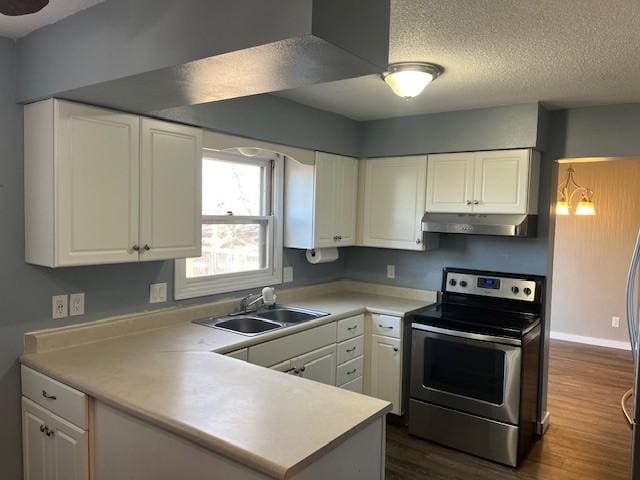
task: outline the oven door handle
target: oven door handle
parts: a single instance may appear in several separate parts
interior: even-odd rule
[[[445,335],[466,339],[497,343],[517,346],[521,346],[523,342],[519,339],[506,337],[488,335],[454,330],[417,323],[412,323],[412,328],[418,330]]]

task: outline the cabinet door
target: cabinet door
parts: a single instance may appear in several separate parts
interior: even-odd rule
[[[50,480],[88,480],[89,476],[88,462],[89,454],[87,436],[87,432],[60,418],[53,415],[48,419],[48,425],[52,432],[49,442],[51,463],[50,465]]]
[[[141,261],[190,257],[197,257],[201,255],[202,222],[201,203],[202,139],[201,129],[150,119],[142,119],[141,147],[141,190],[140,257]]]
[[[294,366],[300,371],[299,376],[327,384],[332,385],[336,385],[336,346],[333,344],[328,346],[301,356],[297,358],[293,361]]]
[[[458,153],[454,154],[428,155],[426,205],[426,212],[472,212],[472,207],[474,180],[474,164],[475,157],[474,153]]]
[[[46,416],[41,408],[37,407],[32,407],[33,402],[28,401],[23,396],[22,403],[22,429],[23,451],[23,470],[24,480],[44,480],[50,478],[47,473],[47,450],[48,438],[42,430],[46,424]]]
[[[421,220],[424,213],[425,199],[427,156],[412,156],[410,157],[400,157],[373,159],[366,160],[365,171],[363,237],[363,244],[367,246],[413,250],[424,250]]]
[[[56,247],[56,266],[63,266],[129,262],[138,261],[138,253],[132,247],[138,244],[139,232],[139,178],[140,160],[139,147],[140,119],[136,116],[68,102],[58,101],[56,105],[55,161]]]
[[[320,152],[316,152],[316,160],[314,173],[315,177],[314,220],[314,246],[317,248],[336,246],[337,226],[336,214],[338,187],[336,179],[337,175],[338,162],[336,156]]]
[[[371,335],[371,348],[370,371],[371,379],[370,392],[371,396],[391,402],[393,406],[392,413],[401,414],[401,388],[402,382],[401,361],[402,355],[400,347],[401,344],[399,339],[391,338],[378,335]]]
[[[87,432],[48,411],[25,397],[22,398],[24,480],[89,480],[89,454]]]
[[[475,162],[474,212],[481,213],[527,213],[530,164],[529,150],[505,150],[507,151],[476,152]]]
[[[336,207],[335,209],[336,227],[338,238],[338,246],[348,246],[355,245],[356,241],[356,221],[358,164],[357,159],[342,156],[338,158],[336,169],[336,182],[338,186]]]

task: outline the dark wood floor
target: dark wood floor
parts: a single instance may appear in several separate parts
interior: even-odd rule
[[[549,387],[548,407],[551,414],[551,425],[546,434],[534,447],[520,467],[516,470],[435,445],[408,435],[404,427],[389,425],[387,432],[387,480],[439,479],[456,480],[484,479],[499,480],[525,479],[562,480],[628,479],[630,433],[624,421],[619,406],[620,398],[632,383],[632,362],[629,352],[557,341],[553,341],[550,350]]]

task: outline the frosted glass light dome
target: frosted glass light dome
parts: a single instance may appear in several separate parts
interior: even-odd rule
[[[389,64],[389,70],[383,76],[383,80],[386,82],[396,95],[406,99],[415,97],[422,93],[426,86],[438,77],[444,71],[441,67],[435,64],[415,62],[406,62],[402,63]]]

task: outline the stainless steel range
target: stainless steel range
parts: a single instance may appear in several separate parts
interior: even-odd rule
[[[409,410],[409,432],[414,435],[488,459],[516,467],[535,439],[539,380],[541,319],[543,305],[544,277],[448,268],[444,270],[441,302],[412,315],[412,339]]]

